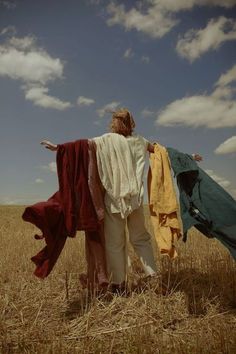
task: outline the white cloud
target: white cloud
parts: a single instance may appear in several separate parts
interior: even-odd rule
[[[215,153],[218,154],[225,154],[236,153],[236,136],[232,136],[232,137],[228,139],[221,144],[215,149]]]
[[[142,116],[146,118],[148,118],[154,116],[155,112],[148,110],[150,109],[145,108],[141,113]]]
[[[230,186],[231,182],[220,176],[219,176],[213,172],[213,170],[208,169],[204,171],[216,182],[224,188],[226,188]]]
[[[36,178],[35,181],[35,183],[40,184],[44,183],[44,180],[40,178]]]
[[[190,10],[195,6],[219,6],[227,8],[229,8],[235,5],[236,5],[236,0],[185,0],[150,0],[149,2],[153,4],[155,4],[161,8],[167,11],[176,12],[186,10]]]
[[[164,126],[183,125],[195,127],[205,126],[209,128],[213,128],[232,127],[236,126],[236,102],[228,100],[220,99],[216,98],[212,96],[207,96],[202,95],[198,96],[195,96],[183,98],[175,101],[167,106],[160,114],[158,118],[157,123]]]
[[[40,49],[35,48],[35,39],[29,36],[27,37],[19,38],[13,37],[4,45],[0,45],[0,76],[7,76],[13,79],[23,80],[26,83],[38,82],[37,83],[45,84],[50,81],[54,80],[58,78],[62,78],[63,72],[63,64],[59,58],[54,59],[46,52]]]
[[[123,4],[116,4],[115,2],[111,2],[107,7],[107,12],[109,16],[107,23],[109,26],[118,25],[122,26],[128,31],[133,29],[139,32],[141,32],[153,38],[161,38],[180,22],[176,17],[176,14],[181,11],[191,10],[195,6],[219,6],[229,8],[236,5],[236,0],[178,0],[147,0],[142,2],[137,2],[137,7],[131,7],[128,11]]]
[[[16,30],[14,26],[8,26],[4,28],[0,31],[0,35],[3,36],[9,34],[15,35],[16,34]]]
[[[236,199],[236,189],[232,187],[231,182],[223,177],[216,174],[213,170],[207,169],[206,168],[205,172],[222,187],[235,199]]]
[[[125,49],[127,50],[125,51],[123,56],[125,59],[129,59],[133,57],[134,56],[134,52],[133,52],[132,48],[127,48],[129,49]]]
[[[50,96],[47,94],[49,90],[48,88],[44,87],[31,87],[29,88],[25,88],[25,96],[26,100],[30,100],[31,101],[36,105],[45,108],[51,108],[59,110],[64,110],[71,107],[72,106],[70,102],[61,101],[61,100],[55,97]]]
[[[233,67],[224,74],[222,74],[216,84],[218,86],[225,86],[229,84],[234,81],[236,81],[236,65],[233,66]]]
[[[120,104],[120,102],[114,101],[105,105],[101,108],[97,110],[97,112],[99,116],[99,117],[103,117],[108,113],[110,114],[111,112],[116,110]]]
[[[141,58],[141,62],[148,64],[150,61],[150,57],[146,56],[142,56]]]
[[[212,94],[213,97],[220,98],[229,98],[233,97],[233,96],[236,91],[235,87],[230,86],[229,84],[230,84],[235,81],[236,81],[236,65],[235,65],[225,73],[221,75],[218,81],[216,82],[215,87],[216,87],[213,93]]]
[[[69,102],[65,102],[55,97],[48,95],[49,90],[45,85],[51,81],[63,78],[63,72],[64,66],[62,62],[59,58],[52,58],[46,51],[41,48],[37,47],[35,38],[31,36],[26,36],[21,38],[13,36],[6,41],[4,45],[0,45],[0,76],[5,76],[15,80],[19,80],[25,83],[22,87],[25,92],[25,99],[32,101],[35,105],[47,108],[51,108],[59,110],[65,110],[73,105]]]
[[[46,165],[39,166],[43,169],[48,170],[55,173],[57,172],[57,167],[56,162],[51,162]]]
[[[8,46],[11,46],[19,50],[23,50],[24,51],[28,49],[32,49],[34,47],[35,49],[36,43],[36,38],[31,36],[22,37],[22,38],[17,37],[13,36],[8,41]]]
[[[89,106],[95,103],[95,100],[93,99],[82,96],[79,96],[77,100],[77,104],[80,106]]]
[[[210,50],[215,50],[219,48],[224,42],[234,40],[236,39],[236,20],[226,18],[222,16],[217,19],[212,19],[208,22],[207,26],[203,29],[197,30],[192,29],[186,32],[183,38],[179,39],[176,46],[176,49],[180,56],[187,58],[191,62],[192,62],[206,52]]]
[[[163,13],[158,6],[151,4],[145,13],[143,13],[138,9],[134,8],[134,7],[127,11],[125,9],[124,5],[121,4],[119,5],[112,2],[108,5],[107,9],[108,13],[111,16],[106,23],[110,26],[117,25],[117,24],[123,26],[127,30],[134,29],[138,31],[146,34],[153,38],[160,38],[164,36],[168,32],[176,25],[178,21],[170,17],[167,13]]]
[[[0,2],[0,6],[2,6],[10,10],[15,9],[17,5],[16,4],[14,1],[2,0]]]
[[[235,88],[231,87],[224,86],[220,86],[218,87],[213,91],[211,96],[219,99],[222,98],[230,99],[233,95],[235,91]]]
[[[236,79],[232,73],[234,72],[232,67],[226,74],[222,75],[215,85],[216,87],[214,91],[209,95],[206,94],[202,95],[197,95],[176,100],[165,107],[158,115],[156,123],[165,126],[183,125],[195,127],[205,126],[209,128],[236,127],[236,102],[231,98],[236,90],[230,86],[224,86],[224,82],[231,82]],[[227,74],[231,72],[231,75]],[[221,79],[225,77],[226,79]]]

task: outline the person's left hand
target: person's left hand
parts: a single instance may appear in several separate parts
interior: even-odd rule
[[[40,142],[40,144],[46,146],[44,147],[52,151],[56,151],[57,149],[57,145],[54,144],[49,141],[45,140],[44,140]]]
[[[193,159],[198,162],[202,161],[203,159],[201,155],[197,154],[192,154]]]

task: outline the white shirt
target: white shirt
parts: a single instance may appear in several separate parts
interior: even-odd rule
[[[106,191],[105,196],[105,204],[108,211],[112,213],[121,213],[121,216],[124,218],[141,205],[143,201],[143,195],[144,191],[143,184],[143,179],[145,160],[148,144],[149,142],[141,136],[136,134],[127,137],[114,133],[109,133],[93,139],[97,146],[97,158],[99,174],[103,185]]]

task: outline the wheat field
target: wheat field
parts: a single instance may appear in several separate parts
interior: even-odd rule
[[[187,243],[179,241],[178,248],[179,257],[171,264],[166,257],[161,259],[157,250],[156,252],[157,262],[161,276],[160,282],[168,289],[164,296],[155,284],[151,283],[144,286],[131,287],[122,296],[109,293],[93,296],[81,288],[78,275],[86,270],[84,251],[84,233],[78,233],[76,239],[68,239],[61,255],[54,269],[47,279],[41,280],[33,275],[34,266],[29,258],[43,247],[43,241],[37,241],[32,237],[36,232],[36,227],[22,221],[21,217],[24,207],[18,206],[0,206],[0,215],[0,352],[4,354],[9,353],[145,353],[181,354],[186,353],[236,353],[236,266],[228,251],[215,240],[207,239],[195,230],[191,230]],[[130,284],[135,284],[143,276],[138,262],[130,249],[133,269],[129,279]],[[151,231],[149,217],[146,211],[147,228]]]

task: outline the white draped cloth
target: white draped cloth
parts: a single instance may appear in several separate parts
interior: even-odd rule
[[[105,198],[105,204],[107,209],[112,213],[121,213],[122,218],[124,218],[141,205],[143,196],[143,175],[147,145],[148,144],[147,140],[137,135],[131,136],[127,138],[119,134],[113,133],[103,134],[101,137],[92,138],[96,145],[96,150],[98,170],[101,181],[106,191]]]

